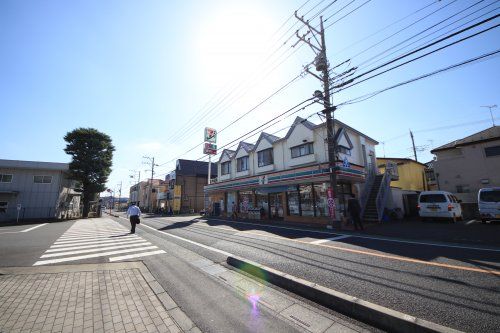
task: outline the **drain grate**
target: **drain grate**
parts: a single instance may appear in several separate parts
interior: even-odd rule
[[[292,315],[290,315],[291,318],[298,322],[307,327],[309,327],[311,326],[307,323]]]

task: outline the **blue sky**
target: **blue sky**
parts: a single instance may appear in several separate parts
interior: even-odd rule
[[[1,143],[0,158],[11,159],[69,162],[70,158],[63,151],[65,133],[77,127],[94,127],[110,135],[117,149],[108,186],[114,188],[122,180],[125,188],[129,187],[131,170],[140,170],[143,179],[146,168],[142,156],[154,156],[161,166],[156,169],[159,178],[172,169],[176,158],[202,158],[201,148],[183,154],[202,140],[202,130],[206,125],[220,130],[236,118],[252,109],[262,100],[301,72],[303,66],[315,58],[310,48],[303,47],[284,60],[296,38],[290,38],[297,24],[284,36],[285,31],[297,21],[287,18],[306,1],[106,1],[5,1],[0,2],[0,107],[4,125],[0,134]],[[408,157],[412,155],[409,129],[413,129],[421,161],[431,160],[430,149],[491,126],[490,113],[480,105],[500,104],[498,78],[500,74],[499,57],[457,69],[386,92],[363,102],[346,106],[337,111],[336,117],[381,142],[377,150],[377,156]],[[330,63],[334,65],[351,58],[350,66],[356,66],[375,55],[462,10],[453,20],[469,14],[469,19],[481,16],[475,22],[500,12],[493,0],[476,1],[405,1],[373,0],[326,30],[327,52]],[[500,42],[499,30],[496,29],[334,95],[333,100],[336,104],[420,75],[498,49]],[[320,81],[307,74],[219,135],[219,147],[310,96],[314,90],[321,89]],[[298,12],[304,14],[319,3],[305,18],[327,6],[331,1],[311,0]],[[438,9],[439,11],[355,57],[359,53],[417,20]],[[326,19],[351,1],[339,0],[323,12]],[[364,2],[357,1],[325,22],[327,26]],[[375,32],[425,6],[429,7],[366,39]],[[295,117],[289,117],[267,131],[272,133],[289,125]],[[413,45],[418,45],[467,21],[465,19]],[[307,116],[321,109],[320,105],[307,108],[296,115]],[[500,111],[493,108],[496,124],[500,123]],[[471,33],[498,23],[498,19],[475,30]],[[279,67],[262,61],[270,56]],[[335,70],[341,72],[351,67],[343,66]],[[319,122],[319,117],[313,116],[312,121]]]

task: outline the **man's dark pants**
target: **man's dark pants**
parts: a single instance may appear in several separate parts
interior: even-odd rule
[[[134,216],[130,216],[131,229],[131,233],[135,233],[136,225],[138,217],[138,215],[132,215]]]
[[[358,230],[358,226],[361,230],[364,230],[363,226],[362,221],[359,215],[355,215],[352,217],[354,224],[355,231],[356,230]]]

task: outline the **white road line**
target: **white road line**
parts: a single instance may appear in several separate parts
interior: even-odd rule
[[[333,235],[335,234],[340,235],[344,235],[356,238],[368,239],[375,240],[392,242],[434,246],[441,247],[457,248],[464,249],[484,251],[500,252],[500,248],[491,248],[468,246],[458,245],[428,242],[415,241],[382,237],[374,236],[366,236],[354,234],[345,234],[332,232],[312,230],[299,229],[295,228],[278,226],[270,225],[257,225],[268,228],[273,228],[306,232],[322,234]],[[231,223],[238,224],[242,224],[247,225],[256,226],[256,224],[243,222],[231,221]],[[212,220],[224,222],[228,222],[229,221],[218,219],[210,219]],[[202,220],[199,222],[206,222],[206,220]]]
[[[76,238],[68,239],[57,239],[55,243],[69,243],[74,242],[85,241],[95,239],[104,239],[125,238],[138,237],[137,235],[128,233],[126,234],[119,234],[103,235],[89,236]]]
[[[20,231],[21,232],[28,232],[35,229],[43,226],[49,223],[43,223],[45,224],[41,224],[37,226],[36,226]]]
[[[231,253],[221,250],[212,247],[199,243],[168,233],[167,232],[158,230],[143,223],[141,223],[143,227],[146,227],[161,233],[168,236],[187,242],[198,246],[227,256],[233,256]]]
[[[111,250],[116,249],[127,248],[131,248],[141,246],[151,245],[151,243],[147,241],[143,241],[140,243],[130,244],[120,245],[116,245],[98,248],[85,249],[81,249],[74,251],[60,252],[45,254],[40,257],[41,258],[45,258],[62,256],[79,254],[86,253],[90,253],[94,252]]]
[[[322,239],[310,242],[310,244],[321,244],[330,241],[334,241],[351,237],[352,236],[346,235],[343,235],[339,236],[326,239]]]
[[[114,234],[119,233],[126,232],[129,230],[125,229],[122,229],[118,230],[111,231],[103,230],[92,230],[90,231],[88,230],[84,232],[67,232],[62,235],[65,237],[75,237],[88,235],[103,234]]]
[[[103,240],[87,241],[83,241],[78,243],[74,243],[56,244],[52,245],[51,248],[57,248],[69,246],[86,245],[97,244],[114,243],[121,242],[127,239],[140,239],[140,238],[136,236],[132,238],[128,238],[122,237],[117,240]]]
[[[109,258],[110,262],[135,258],[147,256],[151,256],[152,255],[166,253],[166,251],[162,250],[158,250],[156,251],[145,252],[141,253],[128,255],[123,256],[113,257]]]
[[[98,235],[73,237],[61,237],[56,241],[67,241],[83,239],[100,238],[112,237],[116,237],[120,236],[121,237],[125,237],[125,234],[101,234],[103,235]],[[127,235],[129,234],[127,231]]]
[[[58,252],[65,251],[83,249],[96,248],[100,248],[105,247],[111,245],[109,244],[105,244],[99,243],[97,244],[86,245],[80,246],[71,246],[69,247],[51,248],[44,252],[46,253]],[[111,243],[116,245],[129,244],[134,244],[142,242],[146,241],[145,240],[141,238],[136,238],[138,239],[130,240],[124,240],[119,242]]]
[[[38,261],[33,264],[33,266],[43,265],[48,264],[64,262],[80,260],[85,259],[101,257],[124,253],[128,253],[140,251],[144,250],[157,249],[157,246],[148,246],[146,247],[138,248],[113,251],[85,255],[70,257],[54,259],[44,260]]]

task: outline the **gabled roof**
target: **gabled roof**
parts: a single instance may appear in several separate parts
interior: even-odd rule
[[[338,120],[336,119],[335,118],[335,123],[340,127],[342,127],[348,129],[353,132],[368,139],[376,144],[380,143],[379,142],[363,133]],[[326,126],[326,122],[324,122],[314,126],[316,127],[314,128],[318,128]]]
[[[338,145],[343,135],[345,137],[347,142],[349,146],[344,148],[352,149],[354,147],[351,140],[347,134],[347,133],[344,127],[341,127],[335,134],[334,139],[334,143],[335,141]]]
[[[246,153],[248,153],[252,150],[253,150],[255,145],[245,142],[241,141],[238,146],[235,152],[235,156],[241,147],[242,148],[244,149]]]
[[[220,158],[219,159],[219,163],[223,158],[224,156],[228,156],[229,159],[233,159],[236,153],[236,151],[227,149],[224,149],[221,154]]]
[[[463,146],[472,144],[500,139],[500,126],[493,126],[491,127],[479,132],[458,140],[456,140],[431,150],[431,153],[444,150],[456,148]]]
[[[307,120],[297,116],[294,121],[293,123],[287,132],[287,133],[284,138],[279,139],[279,141],[288,139],[295,128],[298,124],[302,124],[303,125],[307,128],[311,130],[311,131],[315,129],[317,125]]]
[[[411,163],[413,162],[414,163],[427,167],[427,164],[422,163],[409,158],[389,158],[385,157],[381,158],[377,157],[376,159],[382,161],[386,161],[395,162],[398,164],[402,164],[406,162]],[[385,166],[385,162],[384,164],[378,165],[379,167],[384,166]]]
[[[208,175],[208,162],[198,161],[191,160],[179,159],[176,165],[176,175],[188,176],[199,175]],[[217,167],[215,163],[212,163],[212,174]]]
[[[252,149],[252,151],[256,149],[260,143],[261,140],[263,139],[267,140],[270,144],[274,144],[276,141],[280,140],[280,138],[271,134],[263,132],[262,132],[259,137],[259,138]]]

